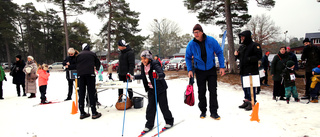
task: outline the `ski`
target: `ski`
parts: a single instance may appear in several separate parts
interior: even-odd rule
[[[168,130],[181,123],[185,121],[183,120],[181,121],[180,121],[176,123],[170,128],[168,129],[164,128],[163,127],[161,131],[158,132],[160,133],[157,133],[151,137],[155,137],[164,132]]]
[[[154,129],[158,127],[158,126],[156,126],[154,127],[150,130],[147,132],[142,131],[138,137],[141,137],[145,135]],[[160,121],[159,125],[162,123]]]
[[[58,103],[65,102],[63,101],[48,101],[51,103],[41,103],[34,105],[33,106],[33,107],[43,105],[53,104]]]

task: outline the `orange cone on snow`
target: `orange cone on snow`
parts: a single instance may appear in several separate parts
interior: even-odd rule
[[[77,108],[74,101],[73,100],[72,106],[72,110],[71,114],[76,114],[78,109]]]
[[[259,122],[260,120],[258,114],[259,108],[259,104],[258,101],[254,107],[253,108],[251,116],[250,114],[251,118],[250,120],[252,121],[256,121]]]

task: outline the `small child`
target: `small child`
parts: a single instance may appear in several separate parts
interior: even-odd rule
[[[103,81],[103,74],[102,76],[103,72],[103,66],[101,64],[100,67],[98,71],[98,77],[99,81]]]
[[[48,65],[46,64],[41,65],[43,66],[39,66],[37,73],[39,75],[38,82],[39,90],[41,94],[40,100],[41,98],[41,104],[47,104],[52,102],[47,101],[46,98],[46,92],[48,79],[50,75],[48,69]]]
[[[168,129],[172,127],[174,122],[174,119],[170,110],[169,111],[167,96],[167,89],[168,87],[164,78],[165,76],[162,69],[159,61],[153,60],[152,55],[152,54],[149,50],[145,50],[140,54],[142,64],[141,65],[141,74],[130,77],[130,79],[142,79],[145,90],[148,94],[148,103],[146,111],[146,117],[147,121],[145,125],[145,129],[143,130],[141,134],[148,132],[153,129],[155,120],[156,110],[156,106],[155,93],[154,84],[153,71],[155,71],[156,83],[157,100],[162,113],[166,124],[163,129]]]
[[[304,78],[304,75],[299,75],[295,72],[294,67],[295,67],[295,63],[292,61],[290,60],[286,62],[286,67],[283,71],[282,75],[285,89],[285,94],[287,103],[289,104],[290,99],[291,95],[291,92],[296,102],[299,102],[301,100],[298,97],[297,89],[295,85],[295,83],[296,77],[300,78]]]
[[[2,86],[3,84],[3,80],[7,81],[4,70],[3,69],[1,65],[0,66],[0,99],[4,99],[3,96],[3,91]]]
[[[314,103],[318,103],[318,92],[320,89],[320,65],[316,66],[318,67],[312,69],[312,73],[313,77],[312,78],[312,82],[310,86],[310,93],[312,100],[310,102]]]

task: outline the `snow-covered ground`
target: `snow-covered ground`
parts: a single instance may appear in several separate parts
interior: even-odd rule
[[[299,137],[306,136],[313,137],[320,136],[320,105],[316,103],[305,104],[305,100],[299,103],[292,101],[288,104],[284,101],[273,101],[271,92],[262,90],[261,94],[257,96],[258,102],[260,103],[259,114],[260,122],[250,121],[250,117],[251,111],[246,111],[237,107],[242,104],[243,93],[240,87],[224,83],[218,83],[218,97],[219,107],[218,112],[222,120],[214,120],[208,116],[204,119],[199,118],[200,112],[197,106],[198,101],[197,96],[197,88],[195,83],[195,89],[196,105],[191,107],[183,103],[184,96],[183,95],[188,82],[186,77],[181,79],[167,80],[168,86],[168,95],[169,107],[175,119],[175,122],[183,121],[183,122],[160,135],[164,137],[211,137],[215,136],[238,137]],[[6,73],[8,81],[4,81],[3,90],[5,99],[0,101],[0,136],[3,137],[101,137],[118,137],[122,136],[124,112],[117,110],[114,106],[117,100],[117,89],[106,90],[98,94],[99,102],[105,106],[100,106],[98,111],[102,113],[102,117],[94,120],[90,118],[79,120],[79,112],[74,115],[70,114],[72,109],[72,101],[67,101],[60,103],[37,106],[33,106],[41,101],[39,91],[36,98],[30,99],[26,97],[17,97],[15,86],[12,83],[12,78]],[[145,112],[148,99],[144,99],[144,106],[140,109],[130,109],[126,111],[124,131],[123,137],[137,137],[143,129],[145,124]],[[48,100],[62,101],[66,98],[68,86],[65,77],[65,72],[51,72],[47,89],[47,96]],[[160,129],[165,123],[161,113],[159,110],[159,117]],[[133,90],[146,95],[143,88],[137,88]],[[158,132],[156,128],[145,136],[151,136]],[[112,75],[116,78],[116,73]],[[206,115],[211,115],[208,111]],[[73,94],[73,101],[75,99]],[[140,96],[135,94],[134,96]]]

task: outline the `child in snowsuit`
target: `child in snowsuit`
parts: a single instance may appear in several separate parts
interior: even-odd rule
[[[312,99],[310,102],[314,103],[318,103],[318,94],[320,93],[318,93],[320,89],[320,65],[316,66],[318,67],[312,69],[312,80],[311,80],[312,82],[310,86],[310,95]]]
[[[39,90],[41,94],[40,100],[41,98],[41,104],[47,104],[52,102],[47,101],[46,98],[46,92],[48,79],[50,75],[48,69],[48,65],[46,64],[41,65],[43,66],[39,66],[37,73],[39,75],[38,82]]]
[[[292,61],[290,60],[286,62],[286,67],[283,71],[281,75],[282,77],[285,89],[285,94],[287,103],[289,103],[291,95],[291,92],[296,102],[299,102],[301,100],[298,97],[297,89],[295,85],[295,83],[296,77],[300,78],[304,78],[304,75],[299,75],[295,72],[294,67],[295,67],[295,63]]]
[[[141,74],[129,77],[132,79],[142,79],[145,90],[148,94],[148,103],[146,111],[146,117],[147,121],[145,125],[145,128],[142,133],[143,134],[150,131],[154,126],[155,118],[156,114],[155,87],[155,85],[153,76],[155,74],[156,80],[156,84],[157,100],[162,113],[166,123],[167,124],[163,127],[166,129],[173,127],[174,119],[170,110],[169,111],[167,96],[167,89],[168,87],[164,78],[165,76],[162,69],[159,61],[153,60],[152,55],[152,54],[149,50],[145,50],[140,54],[142,64],[141,65]],[[153,70],[155,72],[153,75]]]
[[[3,69],[1,65],[0,66],[0,99],[4,99],[3,96],[3,91],[2,86],[3,84],[3,80],[7,81],[4,70]]]

